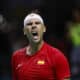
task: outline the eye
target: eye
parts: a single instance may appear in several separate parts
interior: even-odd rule
[[[32,25],[31,21],[30,23],[25,24],[29,26]]]
[[[36,25],[37,23],[37,25],[42,23],[40,22],[35,22]]]

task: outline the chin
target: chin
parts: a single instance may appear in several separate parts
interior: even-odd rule
[[[33,40],[33,43],[40,43],[40,40]]]

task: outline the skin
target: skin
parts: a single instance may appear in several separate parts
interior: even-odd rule
[[[70,80],[70,78],[66,79],[63,80]]]
[[[30,54],[34,54],[36,51],[40,50],[41,46],[42,46],[44,41],[43,40],[43,35],[45,31],[46,33],[46,29],[45,25],[40,22],[40,20],[36,19],[33,19],[29,20],[26,24],[26,26],[24,26],[24,35],[26,35],[29,41],[29,46],[28,44],[29,52]],[[33,32],[37,32],[38,35],[37,36],[33,36],[32,34]]]

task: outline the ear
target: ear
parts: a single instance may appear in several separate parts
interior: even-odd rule
[[[24,35],[26,35],[25,28],[23,28]]]
[[[25,31],[24,34],[25,35],[26,35]]]
[[[46,26],[44,25],[43,33],[44,32],[46,32]]]

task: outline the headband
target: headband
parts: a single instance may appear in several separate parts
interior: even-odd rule
[[[32,14],[27,15],[24,20],[24,26],[26,26],[27,22],[32,19],[36,19],[40,20],[41,23],[44,24],[43,20],[41,16],[35,13],[30,13]]]

